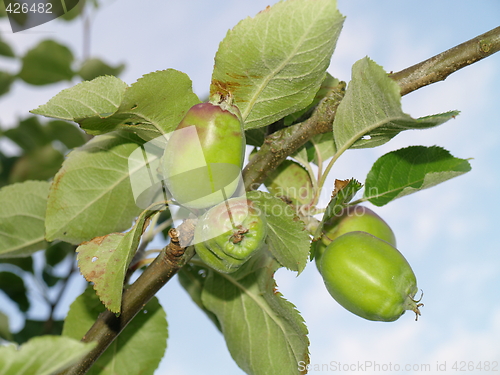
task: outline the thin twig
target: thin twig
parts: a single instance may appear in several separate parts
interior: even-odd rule
[[[401,86],[401,95],[405,95],[422,87],[444,80],[451,74],[461,69],[495,53],[500,51],[500,26],[485,33],[422,62],[396,73],[389,75]]]

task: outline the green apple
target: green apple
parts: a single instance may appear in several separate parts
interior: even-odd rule
[[[225,104],[200,103],[194,106],[189,110],[169,139],[166,146],[162,161],[163,176],[168,190],[177,203],[188,208],[201,209],[211,207],[232,196],[236,190],[240,180],[245,148],[245,140],[243,128],[239,113],[236,107]]]
[[[196,252],[207,265],[220,272],[231,273],[238,269],[256,253],[261,249],[265,241],[267,233],[267,223],[265,215],[255,203],[244,196],[227,200],[208,210],[199,220],[195,229],[194,241]]]
[[[418,318],[420,314],[419,307],[423,305],[413,298],[418,290],[416,277],[408,262],[396,248],[387,242],[365,232],[355,231],[346,233],[335,239],[327,246],[321,259],[321,273],[326,287],[330,294],[338,303],[351,312],[368,320],[383,321],[388,322],[397,320],[407,310],[413,310]]]
[[[318,269],[321,273],[321,258],[327,246],[336,238],[346,233],[354,231],[361,231],[366,232],[385,241],[396,247],[396,241],[394,233],[387,223],[379,216],[367,207],[357,205],[355,206],[350,206],[343,210],[338,216],[327,222],[323,228],[323,236],[313,244],[314,248],[314,255]]]

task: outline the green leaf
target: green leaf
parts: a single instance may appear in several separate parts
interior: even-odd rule
[[[66,337],[56,336],[41,336],[32,339],[17,349],[14,345],[0,347],[0,359],[2,375],[51,375],[56,374],[74,364],[91,351],[95,344],[91,343],[87,344],[80,341]]]
[[[125,275],[131,260],[135,253],[139,244],[141,236],[145,228],[148,224],[147,220],[157,211],[149,210],[145,210],[139,217],[134,226],[128,233],[114,233],[101,237],[97,237],[88,242],[83,243],[76,250],[78,254],[77,258],[80,271],[87,281],[92,282],[94,289],[106,308],[115,313],[120,312],[124,281]]]
[[[308,165],[311,160],[312,162],[314,155],[314,149],[311,148],[311,144],[308,142],[303,146],[301,147],[292,154],[291,157],[296,161],[303,165]]]
[[[110,66],[101,60],[97,58],[92,58],[86,60],[82,65],[78,73],[83,79],[89,81],[100,76],[107,76],[105,75],[118,76],[122,72],[126,65],[122,64],[115,67]]]
[[[339,80],[333,77],[327,72],[326,76],[321,85],[313,100],[310,105],[303,109],[297,112],[291,114],[287,116],[283,119],[285,126],[289,126],[296,123],[300,122],[306,119],[323,98],[324,98],[329,94],[340,84]]]
[[[0,2],[0,18],[6,17],[7,15],[6,9],[5,8],[5,4],[2,2]]]
[[[335,154],[336,150],[335,143],[333,137],[333,135],[330,131],[329,133],[325,133],[317,135],[312,138],[309,143],[311,144],[314,149],[315,153],[313,161],[317,166],[320,160],[323,162],[330,158]]]
[[[249,145],[259,147],[264,143],[265,138],[268,134],[267,132],[267,128],[263,127],[259,128],[250,129],[245,131],[245,136],[246,144]]]
[[[38,250],[46,248],[46,244],[44,236],[45,230],[44,223],[49,187],[50,183],[42,181],[26,181],[26,182],[6,186],[0,189],[0,258],[18,257],[27,256]]]
[[[9,44],[4,41],[0,39],[0,56],[11,57],[15,57],[15,54]]]
[[[350,202],[357,192],[361,189],[363,185],[353,178],[348,180],[335,180],[335,187],[330,201],[327,206],[321,221],[314,234],[314,240],[317,240],[321,237],[324,224],[334,217],[338,215],[343,209]],[[314,254],[311,254],[311,261],[314,256]]]
[[[305,225],[298,217],[292,208],[280,199],[272,196],[271,194],[259,191],[254,191],[246,194],[248,198],[257,203],[258,206],[266,215],[268,227],[268,235],[266,242],[269,246],[272,254],[283,266],[293,271],[302,272],[306,265],[309,256],[310,240],[308,232],[305,229]]]
[[[208,275],[208,270],[207,268],[194,265],[188,263],[179,270],[178,274],[178,278],[181,285],[188,293],[197,306],[209,317],[219,330],[221,330],[220,324],[214,313],[204,307],[202,300],[202,293],[205,282]]]
[[[194,105],[201,102],[192,90],[192,82],[186,74],[173,69],[168,69],[147,74],[141,78],[128,89],[119,109],[117,115],[126,116],[128,120],[122,124],[123,128],[136,132],[144,139],[149,140],[175,130],[187,111]],[[93,129],[95,125],[90,123],[81,123],[83,129]]]
[[[24,326],[21,331],[18,332],[13,335],[14,341],[19,344],[23,344],[32,338],[38,336],[50,334],[51,335],[61,335],[63,324],[63,320],[52,320],[50,321],[25,319]]]
[[[62,167],[55,177],[50,190],[47,206],[46,221],[46,238],[50,241],[58,239],[74,244],[78,244],[96,237],[115,232],[120,232],[130,228],[133,220],[142,211],[135,203],[130,184],[130,173],[128,165],[128,156],[142,144],[142,140],[132,134],[125,132],[117,132],[95,137],[85,145],[69,153]]]
[[[54,97],[46,104],[30,112],[41,115],[78,122],[87,133],[94,135],[104,134],[116,130],[127,130],[136,133],[144,139],[149,140],[175,130],[185,113],[194,105],[199,103],[199,99],[192,91],[192,84],[187,74],[172,69],[146,74],[130,87],[117,78],[108,76],[100,77],[88,82],[83,82],[69,89],[63,91]]]
[[[26,287],[22,278],[15,274],[10,272],[0,272],[0,290],[4,292],[11,300],[17,304],[19,308],[22,312],[26,312],[30,308],[30,303],[27,297],[27,291]]]
[[[323,80],[339,35],[341,30],[344,18],[338,11],[334,0],[293,0],[280,2],[262,11],[253,18],[244,19],[229,32],[221,43],[216,56],[210,91],[212,97],[232,95],[240,110],[247,129],[265,126],[306,107],[312,102]]]
[[[303,166],[291,160],[285,160],[272,172],[268,176],[264,183],[268,190],[273,196],[288,199],[295,205],[306,205],[312,202],[315,195],[315,191],[309,174]]]
[[[377,206],[382,206],[397,198],[434,186],[445,181],[463,174],[471,170],[471,166],[467,160],[453,157],[447,150],[437,146],[428,147],[422,146],[412,146],[388,153],[379,158],[372,167],[366,178],[364,197]]]
[[[81,131],[75,124],[64,121],[54,120],[56,121],[50,121],[47,125],[47,131],[50,136],[53,140],[57,140],[61,142],[69,149],[75,148],[83,145],[87,140],[84,132]]]
[[[54,242],[46,249],[45,253],[46,263],[50,266],[54,267],[65,259],[68,254],[74,253],[75,249],[75,246],[65,242]]]
[[[55,276],[53,272],[52,267],[45,265],[42,272],[42,278],[45,283],[48,287],[52,287],[56,285],[61,279],[61,277]]]
[[[46,180],[52,178],[59,170],[64,160],[64,155],[49,144],[26,153],[17,160],[10,171],[9,182],[11,183],[22,182],[28,180]]]
[[[21,270],[32,273],[34,272],[33,265],[33,258],[30,256],[26,257],[20,258],[0,258],[0,264],[9,264],[13,265],[17,267]]]
[[[384,69],[368,58],[364,58],[354,64],[352,70],[352,79],[347,88],[345,96],[338,108],[333,125],[337,150],[345,151],[349,148],[366,148],[379,146],[387,142],[402,131],[413,129],[423,129],[437,126],[458,115],[456,111],[415,119],[402,112],[400,89],[399,85],[389,77]]]
[[[9,323],[9,319],[8,316],[1,312],[0,313],[0,339],[3,339],[8,341],[12,341],[12,335],[10,331]]]
[[[9,73],[2,71],[0,71],[0,96],[5,94],[9,92],[11,84],[14,82],[15,78],[15,76],[14,76]]]
[[[52,40],[46,40],[41,42],[34,48],[27,52],[22,59],[22,68],[18,76],[29,84],[36,85],[41,85],[50,84],[65,80],[71,80],[74,75],[71,65],[73,61],[73,56],[70,49]]]
[[[86,374],[89,375],[104,375],[131,374],[152,375],[160,362],[166,349],[166,341],[168,337],[168,330],[165,312],[155,297],[143,308],[106,350]],[[91,327],[100,313],[106,311],[90,286],[88,287],[85,292],[74,301],[71,306],[64,324],[63,335],[77,339],[81,339]]]
[[[234,360],[247,374],[256,375],[266,374],[283,375],[300,374],[298,367],[298,362],[309,363],[307,329],[302,318],[293,305],[285,300],[277,290],[272,275],[276,269],[276,264],[270,264],[241,279],[236,279],[230,274],[220,274],[211,270],[206,280],[202,294],[202,301],[204,306],[215,314],[221,325],[227,346]]]
[[[64,158],[61,152],[53,148],[50,144],[52,140],[47,128],[43,126],[36,117],[32,116],[22,121],[21,121],[17,127],[6,130],[4,135],[13,141],[25,151],[25,154],[18,158],[10,170],[8,179],[9,183],[21,182],[27,180],[46,180],[54,176],[59,169],[62,163]]]
[[[9,129],[4,132],[4,135],[14,142],[26,152],[32,151],[37,148],[42,147],[50,143],[51,139],[44,128],[40,123],[37,117],[32,116],[21,121],[17,127]]]
[[[9,184],[9,178],[10,172],[15,163],[19,158],[18,156],[7,157],[0,152],[0,188],[5,186]]]
[[[117,110],[124,96],[128,85],[118,78],[110,76],[104,77],[99,77],[89,82],[82,82],[70,88],[63,90],[43,105],[34,110],[30,111],[31,113],[64,120],[80,122],[87,118],[94,117],[104,119],[113,115]]]
[[[85,9],[85,5],[89,3],[86,1],[74,0],[70,0],[72,1],[65,0],[65,3],[67,12],[57,18],[66,21],[71,21],[75,19],[76,17],[80,16],[84,9]],[[59,7],[61,4],[61,2],[57,0],[49,0],[49,2],[55,4],[59,3]],[[98,0],[94,0],[94,2],[96,1]]]

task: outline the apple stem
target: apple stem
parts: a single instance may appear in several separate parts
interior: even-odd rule
[[[230,222],[231,222],[231,227],[232,225],[233,230],[237,230],[238,228],[238,226],[236,226],[231,210],[231,208],[225,195],[224,196],[224,200],[228,214]],[[224,188],[223,191],[224,193]]]
[[[244,237],[245,234],[249,232],[249,229],[243,228],[241,224],[240,226],[239,224],[238,229],[230,238],[230,239],[233,244],[236,244],[242,241]]]
[[[418,321],[418,317],[422,315],[421,314],[419,307],[425,306],[424,305],[424,304],[419,302],[422,300],[423,296],[423,292],[421,289],[421,295],[419,299],[417,300],[414,299],[410,296],[408,296],[409,301],[407,303],[408,307],[407,310],[411,310],[416,314],[415,321]]]

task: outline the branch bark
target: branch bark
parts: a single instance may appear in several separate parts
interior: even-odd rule
[[[401,87],[401,95],[405,95],[427,85],[444,80],[451,74],[461,69],[495,53],[500,51],[500,26],[487,32],[420,63],[412,66],[399,72],[391,74],[390,77],[396,81]]]
[[[83,339],[84,342],[96,341],[98,346],[76,365],[59,375],[83,375],[111,343],[143,307],[177,272],[192,256],[195,251],[191,248],[184,248],[178,243],[189,243],[194,231],[194,222],[186,221],[178,228],[180,234],[173,233],[171,242],[132,285],[123,294],[122,314],[118,317],[108,311],[102,313]],[[337,108],[343,98],[344,86],[340,84],[316,107],[311,117],[303,122],[280,130],[268,136],[260,149],[254,156],[243,172],[246,190],[256,190],[271,171],[314,136],[331,131]],[[435,82],[443,80],[455,71],[472,64],[500,50],[500,26],[469,41],[404,70],[390,75],[401,87],[401,94],[405,95],[410,92]],[[185,237],[179,242],[178,236]]]
[[[315,109],[312,115],[305,121],[282,129],[267,136],[262,146],[243,170],[243,175],[246,191],[256,190],[261,184],[269,173],[280,165],[283,160],[297,150],[309,140],[316,135],[332,131],[332,126],[336,111],[344,95],[345,83],[342,82],[326,97],[321,101]]]

